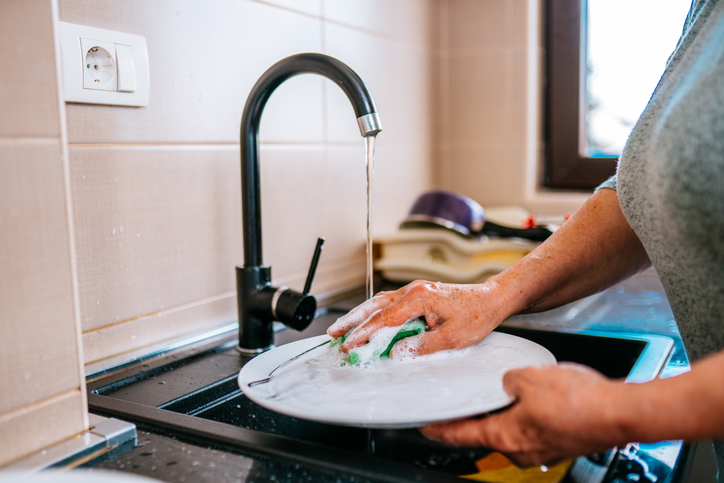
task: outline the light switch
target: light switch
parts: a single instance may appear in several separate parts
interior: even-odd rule
[[[118,79],[117,90],[120,92],[135,92],[136,88],[136,73],[134,64],[133,53],[131,46],[120,44],[115,45],[118,75]]]

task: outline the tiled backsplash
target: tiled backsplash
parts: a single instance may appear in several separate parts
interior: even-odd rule
[[[259,1],[213,2],[184,1],[134,2],[59,0],[60,20],[146,36],[151,72],[151,99],[147,109],[68,104],[67,110],[83,336],[87,364],[207,327],[234,320],[234,266],[242,264],[239,153],[239,124],[246,97],[256,79],[273,63],[290,54],[307,51],[327,53],[350,65],[364,80],[375,100],[384,128],[377,142],[374,227],[377,232],[394,230],[418,193],[433,186],[434,127],[432,78],[438,56],[433,44],[437,1],[355,1],[263,2]],[[340,89],[320,76],[302,75],[284,83],[271,98],[261,122],[261,177],[264,262],[271,265],[274,282],[301,289],[317,236],[326,237],[327,241],[312,293],[329,295],[364,283],[365,201],[365,152],[352,107]]]

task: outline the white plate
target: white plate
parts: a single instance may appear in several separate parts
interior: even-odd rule
[[[556,364],[555,357],[545,348],[526,339],[494,331],[477,345],[461,351],[449,351],[407,360],[381,359],[366,368],[344,365],[338,349],[325,345],[312,351],[274,373],[269,383],[249,387],[248,383],[268,377],[269,373],[287,360],[329,339],[327,335],[302,340],[275,348],[252,359],[241,370],[238,377],[239,386],[247,397],[261,406],[289,416],[320,422],[371,428],[406,428],[423,426],[431,423],[465,418],[502,408],[514,401],[503,389],[502,380],[504,373],[513,368]]]

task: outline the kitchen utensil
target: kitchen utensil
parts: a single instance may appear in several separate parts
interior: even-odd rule
[[[250,383],[267,378],[269,373],[289,359],[330,340],[326,335],[302,340],[275,348],[254,358],[243,367],[238,376],[239,386],[247,397],[261,406],[289,416],[326,423],[375,428],[399,428],[416,427],[436,422],[465,418],[505,407],[514,401],[502,388],[502,379],[505,372],[517,367],[555,364],[555,358],[547,349],[528,340],[495,331],[477,345],[460,351],[448,351],[414,359],[398,360],[382,359],[366,368],[342,365],[341,355],[333,348],[310,352],[279,369],[267,383],[250,386]]]
[[[271,379],[273,373],[285,366],[305,355],[313,350],[328,344],[332,341],[328,340],[306,350],[282,363],[271,371],[266,378],[250,382],[248,385],[249,387],[253,387],[257,385],[268,383]]]

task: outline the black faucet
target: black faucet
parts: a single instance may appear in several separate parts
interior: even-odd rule
[[[382,129],[373,99],[359,76],[343,62],[329,56],[313,53],[303,53],[284,58],[268,69],[254,85],[244,107],[240,130],[244,263],[244,267],[236,267],[238,313],[239,317],[239,351],[248,354],[256,354],[272,348],[274,344],[273,322],[277,320],[296,330],[304,330],[312,321],[317,308],[316,299],[308,293],[321,249],[321,240],[317,245],[304,292],[300,293],[285,287],[272,287],[271,282],[271,268],[262,264],[262,252],[259,153],[258,132],[263,109],[274,90],[287,79],[300,74],[313,73],[321,75],[335,82],[345,93],[353,105],[362,137],[375,136]]]

